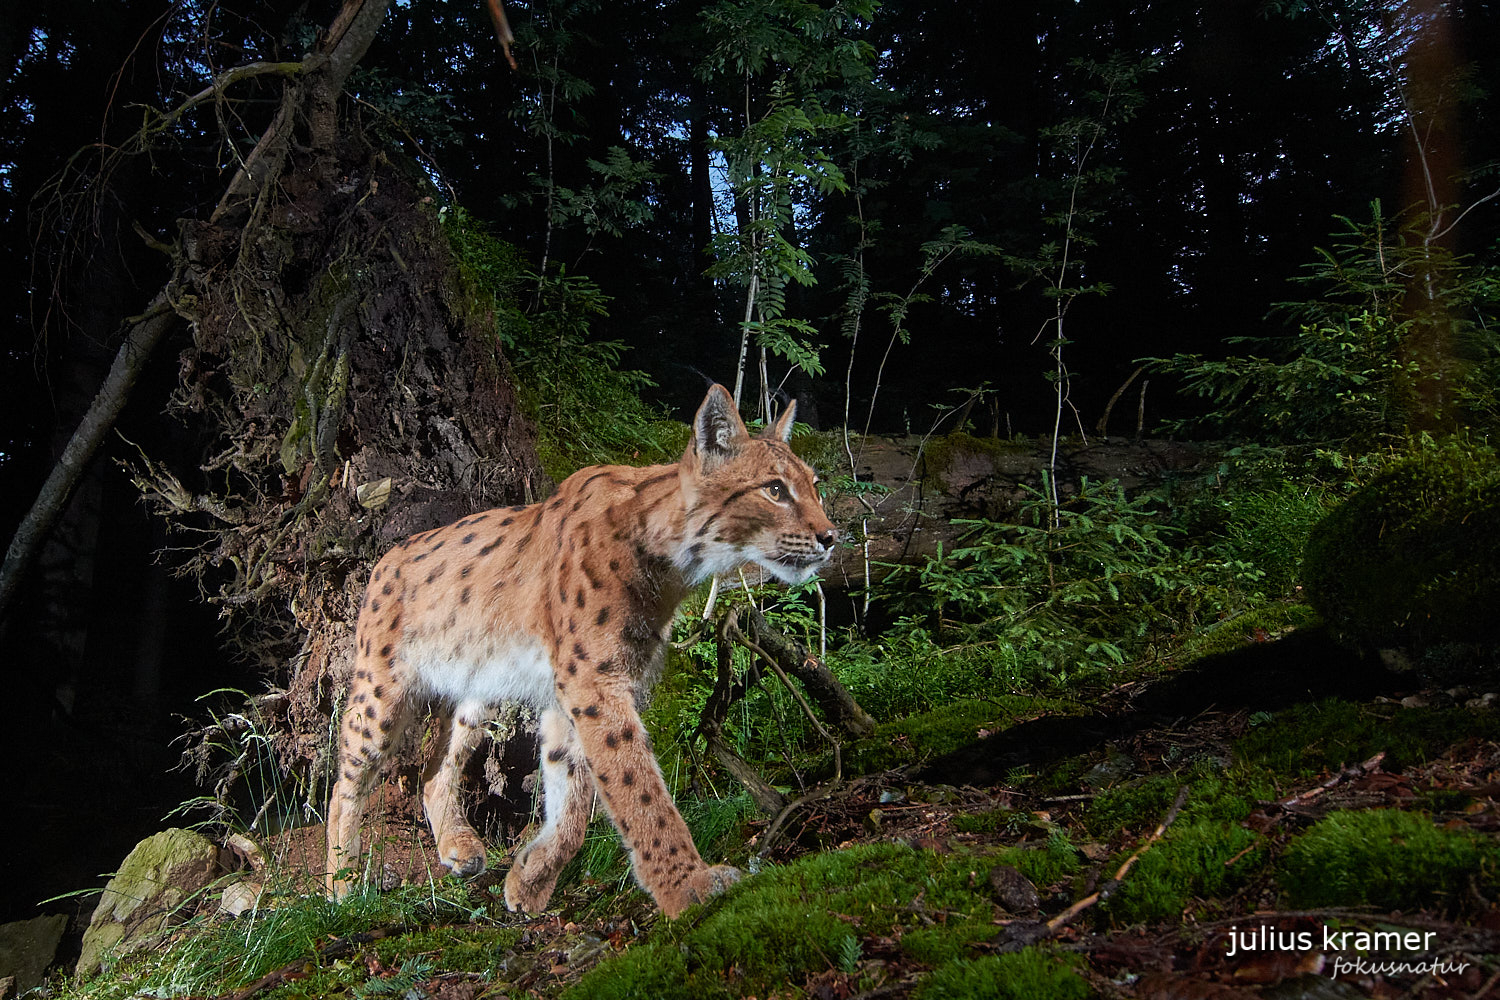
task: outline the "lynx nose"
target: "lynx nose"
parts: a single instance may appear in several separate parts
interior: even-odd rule
[[[837,538],[837,531],[831,526],[815,536],[816,540],[826,549],[830,549],[836,544]]]

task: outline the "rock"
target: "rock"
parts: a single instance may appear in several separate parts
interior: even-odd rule
[[[999,865],[990,872],[989,879],[997,900],[1004,909],[1017,916],[1035,916],[1039,911],[1040,899],[1035,886],[1015,867],[1007,865]]]
[[[0,985],[9,980],[11,984],[10,991],[0,986],[0,998],[21,994],[41,984],[46,970],[52,963],[60,940],[68,922],[66,915],[54,914],[0,925]]]
[[[237,917],[248,910],[252,910],[258,907],[264,888],[261,882],[249,880],[242,880],[227,886],[223,891],[220,902],[219,911],[232,917]]]
[[[83,938],[82,951],[74,973],[81,978],[99,971],[106,962],[157,942],[172,924],[186,918],[177,916],[183,905],[209,885],[220,872],[219,848],[199,834],[183,829],[168,829],[141,842],[130,852],[106,887]]]

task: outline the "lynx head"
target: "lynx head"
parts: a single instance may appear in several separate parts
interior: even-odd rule
[[[714,384],[694,417],[692,439],[679,464],[687,522],[676,562],[692,579],[699,580],[752,563],[787,584],[806,582],[831,558],[838,533],[823,511],[815,474],[788,446],[796,404],[789,405],[771,427],[751,438],[728,391]]]

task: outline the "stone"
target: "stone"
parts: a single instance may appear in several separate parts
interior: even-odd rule
[[[42,984],[47,969],[51,964],[68,921],[65,914],[52,914],[0,925],[0,982],[11,980],[11,989],[16,996]],[[0,999],[8,995],[4,989],[0,989]]]
[[[996,899],[1005,910],[1017,916],[1034,916],[1039,912],[1040,898],[1035,886],[1015,867],[1007,865],[999,865],[990,872],[989,879]]]
[[[186,918],[185,905],[212,883],[221,871],[219,849],[215,844],[193,831],[171,828],[142,841],[130,852],[106,887],[83,938],[82,951],[74,973],[81,978],[98,972],[106,963],[159,941],[170,927]]]

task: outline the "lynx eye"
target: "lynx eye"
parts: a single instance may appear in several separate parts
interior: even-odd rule
[[[788,490],[785,484],[778,480],[769,483],[764,486],[764,490],[767,496],[772,500],[779,503],[788,498]]]

